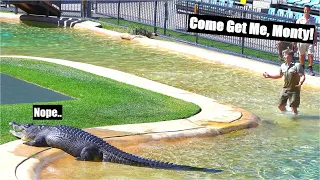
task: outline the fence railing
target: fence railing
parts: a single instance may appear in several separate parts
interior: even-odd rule
[[[161,32],[166,35],[174,34],[174,32],[185,34],[184,40],[197,44],[201,44],[207,40],[238,46],[238,48],[232,48],[226,47],[224,50],[235,52],[237,54],[247,56],[255,56],[244,49],[248,48],[274,54],[278,54],[277,45],[277,41],[271,40],[219,35],[187,33],[188,14],[193,14],[195,9],[195,5],[197,5],[198,14],[207,15],[216,15],[237,18],[241,18],[257,20],[265,20],[291,23],[295,23],[296,19],[275,16],[264,13],[261,12],[261,9],[256,9],[249,6],[231,6],[220,4],[212,4],[212,3],[188,0],[149,1],[120,1],[100,0],[96,2],[93,16],[111,17],[117,19],[117,21],[110,21],[119,24],[119,19],[133,22],[137,22],[152,26],[156,29],[165,29],[165,31],[158,31],[157,33]],[[320,55],[320,50],[318,45],[315,50],[314,58],[318,64],[319,63]],[[320,29],[320,24],[317,24],[317,28]]]
[[[216,15],[237,18],[241,18],[257,20],[266,20],[282,22],[294,23],[295,19],[274,16],[261,12],[261,9],[256,9],[249,6],[231,6],[220,4],[213,4],[208,0],[204,2],[189,0],[95,0],[91,1],[87,0],[61,0],[61,6],[62,16],[81,17],[87,17],[92,18],[103,17],[111,19],[111,23],[126,25],[122,22],[135,22],[149,26],[154,32],[172,37],[178,40],[186,41],[193,44],[214,46],[225,52],[231,52],[242,56],[259,57],[257,52],[251,50],[256,50],[273,54],[278,54],[277,41],[271,40],[252,38],[218,35],[191,33],[187,32],[188,14],[193,14],[195,9],[195,4],[198,7],[197,12],[204,15]],[[318,44],[315,49],[314,59],[316,63],[319,63],[320,57],[320,49]],[[320,29],[320,24],[317,24],[317,28]]]

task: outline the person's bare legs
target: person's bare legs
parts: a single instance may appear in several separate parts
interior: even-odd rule
[[[313,71],[312,64],[313,66],[313,54],[308,54],[308,69],[307,67],[308,73],[309,75],[314,76],[315,75]]]
[[[279,103],[278,107],[280,111],[286,111],[286,109],[284,105],[280,105]]]
[[[300,63],[301,64],[303,68],[305,68],[304,63],[305,65],[305,55],[299,55],[299,59]]]
[[[298,114],[297,107],[291,106],[292,111],[296,116]]]
[[[312,54],[308,54],[308,65],[311,66],[313,65],[313,55]]]

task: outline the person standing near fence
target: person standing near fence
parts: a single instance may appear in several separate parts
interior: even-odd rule
[[[278,79],[283,77],[284,75],[284,84],[281,93],[278,106],[279,110],[284,111],[287,109],[285,107],[286,105],[289,98],[290,106],[293,112],[296,116],[298,113],[297,108],[299,107],[300,103],[300,95],[301,87],[305,80],[305,76],[304,71],[301,64],[299,63],[294,63],[293,60],[293,56],[294,52],[289,49],[283,50],[283,54],[285,61],[281,66],[280,69],[279,74],[275,75],[271,75],[266,72],[262,74],[266,78]]]
[[[307,52],[308,56],[308,73],[313,76],[315,75],[312,68],[313,62],[314,49],[317,44],[317,33],[315,28],[314,38],[314,42],[313,44],[303,43],[299,43],[297,44],[299,55],[299,59],[301,66],[302,64],[303,69],[305,69],[305,55]],[[296,24],[303,24],[312,25],[316,25],[316,20],[314,17],[310,16],[310,6],[306,5],[304,8],[304,15],[296,21]]]

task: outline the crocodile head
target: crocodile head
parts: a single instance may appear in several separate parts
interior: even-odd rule
[[[10,133],[17,137],[22,139],[23,140],[31,140],[35,138],[39,131],[41,131],[41,127],[40,129],[39,126],[31,124],[19,124],[14,122],[10,122],[9,125],[12,126],[12,130],[10,130]]]

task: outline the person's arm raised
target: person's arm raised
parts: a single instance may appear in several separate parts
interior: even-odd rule
[[[283,74],[281,73],[278,75],[271,75],[266,72],[262,74],[264,75],[263,76],[266,78],[278,79],[283,77]]]

